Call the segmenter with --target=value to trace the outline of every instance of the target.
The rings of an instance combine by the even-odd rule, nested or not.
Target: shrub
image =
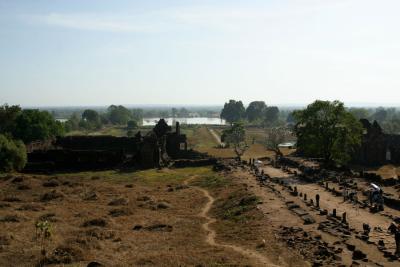
[[[26,150],[25,146],[22,141],[17,140],[13,140],[5,136],[0,134],[0,171],[7,172],[14,170],[19,171],[24,168],[27,161],[27,157]]]

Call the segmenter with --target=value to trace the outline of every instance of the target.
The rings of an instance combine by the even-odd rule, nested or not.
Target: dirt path
[[[210,128],[206,128],[208,129],[210,133],[214,138],[218,144],[219,145],[224,146],[224,144],[221,140],[220,136],[212,129]]]
[[[216,219],[209,216],[208,214],[211,209],[213,204],[215,200],[208,191],[200,187],[196,186],[191,186],[202,193],[208,200],[202,210],[198,215],[200,217],[206,219],[206,223],[202,224],[203,229],[207,232],[206,241],[209,245],[217,247],[226,248],[236,251],[244,256],[249,258],[255,260],[259,266],[265,266],[278,267],[278,265],[273,264],[268,258],[255,251],[238,246],[234,245],[217,243],[216,238],[216,232],[209,226],[217,221]],[[184,185],[188,185],[193,179],[197,178],[194,176],[184,181]]]

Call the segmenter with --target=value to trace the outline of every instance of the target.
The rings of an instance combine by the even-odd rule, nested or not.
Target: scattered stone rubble
[[[215,169],[229,171],[233,169],[240,169],[249,170],[251,174],[255,176],[261,186],[265,186],[269,188],[279,196],[285,203],[288,209],[298,216],[303,219],[305,225],[317,223],[313,216],[320,216],[320,218],[317,229],[339,239],[333,245],[322,241],[321,236],[306,231],[300,227],[292,227],[282,226],[279,234],[280,238],[290,246],[300,251],[302,255],[311,260],[314,266],[341,266],[341,254],[344,248],[351,252],[354,266],[361,265],[362,262],[368,262],[368,266],[384,266],[368,259],[368,255],[354,245],[348,242],[356,238],[363,241],[369,245],[375,245],[389,261],[400,261],[399,257],[395,256],[393,252],[387,249],[383,240],[375,242],[370,241],[369,236],[371,229],[367,230],[369,226],[365,225],[366,230],[362,232],[357,231],[349,225],[346,213],[341,213],[336,210],[328,211],[319,205],[320,198],[318,194],[312,198],[306,194],[299,192],[296,186],[292,186],[292,179],[299,179],[305,181],[312,181],[320,184],[321,188],[330,192],[336,196],[342,196],[343,187],[359,191],[358,184],[350,180],[343,177],[351,177],[352,173],[348,171],[342,172],[322,170],[313,166],[302,167],[289,159],[288,165],[282,166],[282,161],[279,163],[283,169],[296,177],[280,178],[274,178],[272,179],[250,161],[249,164],[230,160],[229,162],[217,162]],[[293,201],[287,201],[279,188],[283,188],[287,193],[294,197],[299,197],[310,211],[305,210]],[[307,170],[307,174],[290,170],[291,166],[301,167],[298,169]],[[362,208],[366,208],[366,203],[355,200],[355,204],[359,205]],[[381,214],[388,217],[394,217],[388,214]],[[400,223],[400,218],[392,218],[393,220],[398,219]],[[374,229],[375,232],[379,230],[384,231],[381,229]],[[327,219],[321,219],[323,215]],[[321,178],[321,175],[327,178]]]

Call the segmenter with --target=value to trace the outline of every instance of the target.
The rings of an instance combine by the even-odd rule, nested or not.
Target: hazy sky
[[[341,100],[350,103],[361,103],[400,104],[400,0],[245,0],[241,1],[227,0],[139,0],[25,0],[0,0],[0,103],[31,105],[86,105],[121,104],[221,104],[229,99],[239,99],[247,103],[254,100],[262,100],[272,104],[307,103],[315,99]]]

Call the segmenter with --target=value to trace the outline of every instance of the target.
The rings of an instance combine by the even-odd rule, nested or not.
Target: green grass
[[[211,174],[201,176],[193,182],[193,185],[199,186],[205,188],[212,189],[227,186],[232,182],[226,178],[215,173],[211,173]]]
[[[103,181],[115,183],[124,183],[137,182],[142,184],[151,186],[165,184],[179,184],[192,176],[197,176],[201,178],[214,177],[216,174],[212,171],[211,167],[192,167],[188,168],[168,169],[162,169],[160,170],[154,169],[135,171],[123,172],[115,170],[103,171],[96,171],[72,173],[59,173],[54,176],[66,178],[72,177],[84,180],[99,179]]]
[[[258,197],[254,195],[249,195],[249,192],[240,191],[236,191],[230,195],[227,199],[220,200],[217,206],[217,216],[224,220],[236,222],[243,222],[252,219],[251,211],[255,210],[256,206],[259,201]]]
[[[210,148],[216,147],[218,144],[215,139],[210,133],[206,127],[202,126],[200,126],[196,127],[186,128],[182,129],[182,133],[186,134],[189,148],[196,150],[202,151],[202,152],[207,149]]]

